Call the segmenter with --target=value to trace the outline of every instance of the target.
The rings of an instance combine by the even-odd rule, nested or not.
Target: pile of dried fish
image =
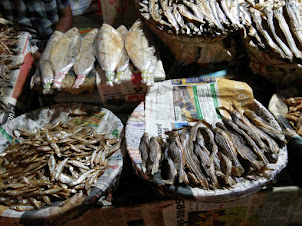
[[[294,57],[301,59],[302,55],[301,50],[302,39],[301,20],[301,3],[297,0],[268,0],[264,1],[252,0],[247,1],[239,0],[232,1],[224,0],[217,1],[213,0],[206,1],[202,0],[198,0],[186,1],[188,0],[174,1],[163,0],[157,1],[153,0],[149,1],[141,0],[139,3],[141,7],[140,11],[143,17],[147,20],[153,21],[159,29],[164,29],[169,32],[178,34],[207,36],[211,35],[216,36],[224,34],[232,30],[237,30],[242,27],[245,31],[245,37],[249,36],[250,44],[260,49],[270,50],[274,53],[283,58],[292,61]]]
[[[17,32],[10,26],[11,22],[4,19],[0,18],[0,72],[0,113],[7,110],[7,106],[3,101],[4,94],[6,88],[12,88],[12,86],[9,75],[12,70],[19,69],[23,62],[16,62],[15,58],[19,53],[18,49],[19,39],[18,32]]]
[[[283,101],[288,107],[288,111],[286,115],[286,117],[289,121],[292,126],[299,135],[302,136],[302,97],[289,97],[291,98],[283,99]]]
[[[249,45],[260,50],[264,50],[274,56],[280,57],[291,62],[296,59],[302,59],[302,41],[301,34],[302,36],[301,27],[302,23],[301,16],[301,3],[297,0],[268,0],[264,1],[247,1],[242,9],[243,9],[247,12],[247,16],[244,21],[244,25],[246,29],[246,33],[245,36],[248,37]]]
[[[10,80],[8,76],[7,75],[7,69],[6,67],[1,65],[0,68],[0,113],[7,110],[7,105],[5,104],[3,100],[5,93],[5,89],[8,88],[12,88],[12,85]]]
[[[120,142],[115,139],[108,139],[102,134],[95,133],[92,127],[80,125],[76,125],[71,122],[63,123],[59,122],[37,131],[29,131],[20,128],[13,133],[17,135],[19,142],[10,144],[2,153],[0,160],[0,203],[8,206],[12,209],[18,211],[27,211],[47,205],[51,205],[52,202],[66,200],[75,193],[88,194],[99,176],[103,173],[107,165],[107,158],[120,148]]]
[[[142,16],[148,21],[156,25],[161,30],[165,30],[170,33],[181,34],[190,36],[195,35],[208,37],[209,36],[217,36],[225,34],[231,31],[236,30],[242,26],[243,13],[240,11],[241,6],[238,0],[233,1],[223,0],[218,1],[214,0],[179,0],[175,1],[161,0],[157,1],[153,0],[149,1],[143,0],[139,1],[140,8],[139,10]]]
[[[141,140],[139,148],[142,159],[142,169],[151,179],[154,174],[159,173],[163,179],[162,182],[166,184],[187,184],[191,186],[197,186],[207,190],[210,189],[219,189],[231,187],[237,183],[243,178],[250,180],[256,180],[262,176],[268,176],[265,172],[269,163],[276,163],[280,149],[287,143],[284,136],[279,130],[252,111],[247,110],[242,113],[233,104],[233,110],[221,108],[230,114],[230,119],[222,116],[222,122],[218,122],[212,125],[203,120],[197,122],[194,126],[170,131],[165,143],[160,137],[153,137],[149,138],[147,133],[144,134]]]
[[[0,55],[18,55],[19,53],[17,50],[17,49],[19,42],[18,32],[15,31],[12,27],[7,25],[8,24],[2,24],[0,20]]]

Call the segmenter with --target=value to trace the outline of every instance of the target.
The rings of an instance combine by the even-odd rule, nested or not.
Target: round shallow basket
[[[278,84],[283,87],[289,86],[301,78],[302,66],[297,61],[289,62],[285,60],[273,53],[273,51],[267,50],[265,51],[253,46],[249,44],[250,39],[248,38],[242,38],[242,42],[245,49],[250,58],[250,67],[253,73],[254,74],[259,75],[263,77],[273,83]]]
[[[226,189],[207,190],[197,187],[183,186],[167,185],[162,182],[160,173],[154,175],[154,177],[150,184],[154,185],[158,189],[160,193],[167,197],[173,197],[171,198],[180,197],[191,198],[206,202],[221,202],[228,201],[243,197],[254,193],[260,190],[265,186],[273,182],[278,174],[287,164],[288,159],[287,152],[287,146],[280,150],[278,161],[275,163],[271,163],[266,167],[270,170],[265,170],[265,173],[271,178],[261,177],[255,181],[248,180],[243,178],[233,187]],[[149,180],[142,170],[142,161],[139,149],[140,140],[145,130],[145,117],[144,102],[141,102],[133,112],[127,122],[125,130],[126,142],[126,147],[136,174],[145,180]],[[254,100],[256,113],[281,129],[278,123],[270,112],[259,102]]]
[[[233,37],[230,32],[227,34],[208,37],[179,34],[178,35],[162,30],[158,29],[156,25],[152,21],[144,20],[146,25],[170,50],[175,56],[176,60],[183,63],[183,65],[187,65],[194,62],[195,63],[205,64],[210,63],[228,62],[232,61],[235,57],[237,52],[234,38]]]
[[[17,117],[0,127],[0,154],[13,140],[13,130],[20,128],[24,128],[28,130],[42,129],[44,127],[56,123],[60,119],[63,123],[72,119],[77,120],[77,123],[91,126],[95,128],[95,132],[105,134],[109,138],[120,138],[121,132],[123,129],[123,123],[110,111],[101,107],[86,104],[64,103],[41,108],[24,114]],[[97,203],[102,196],[106,195],[109,190],[118,183],[118,180],[122,170],[123,162],[123,157],[121,147],[107,159],[108,163],[104,173],[100,176],[95,184],[91,189],[89,195],[80,195],[77,193],[67,200],[61,201],[53,202],[51,206],[45,206],[39,209],[21,212],[15,211],[4,205],[0,205],[0,217],[4,219],[7,218],[14,218],[13,222],[41,221],[54,222],[58,221],[63,222],[71,218],[78,216],[92,206]]]

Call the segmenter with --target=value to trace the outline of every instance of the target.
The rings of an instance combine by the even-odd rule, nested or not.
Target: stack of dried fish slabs
[[[3,125],[6,136],[0,138],[2,147],[8,146],[1,152],[1,182],[0,191],[1,195],[0,202],[6,210],[3,214],[18,217],[22,212],[36,209],[36,217],[49,218],[56,217],[57,211],[64,211],[60,208],[71,209],[83,204],[84,200],[92,205],[108,188],[116,179],[117,174],[121,173],[122,159],[119,136],[122,129],[122,123],[109,111],[95,106],[78,104],[66,104],[47,107],[22,115]],[[8,145],[2,143],[13,135],[17,137]],[[110,129],[102,119],[113,125]],[[25,120],[34,116],[38,120]],[[35,128],[34,130],[22,129],[24,128]],[[114,131],[116,136],[109,135]],[[114,169],[108,168],[110,164]]]
[[[152,181],[165,196],[172,196],[177,195],[193,197],[196,199],[211,202],[230,200],[259,191],[265,185],[274,179],[279,172],[286,166],[287,162],[286,140],[281,128],[274,118],[259,102],[255,100],[255,111],[247,110],[243,112],[235,107],[231,110],[224,108],[219,109],[221,113],[226,112],[225,118],[222,114],[222,119],[210,125],[206,120],[198,121],[195,125],[166,131],[165,140],[159,137],[149,137],[146,132],[142,134],[136,151],[132,138],[128,137],[127,132],[138,127],[142,118],[142,106],[138,106],[128,121],[126,128],[126,140],[129,153],[136,166],[134,171],[145,180]],[[141,156],[141,161],[137,158],[137,154]]]
[[[247,12],[247,16],[243,24],[245,28],[243,38],[243,42],[251,59],[250,66],[255,74],[259,74],[265,77],[275,83],[279,83],[285,86],[298,79],[301,73],[301,67],[300,63],[302,58],[302,35],[301,28],[302,24],[301,13],[301,2],[297,0],[268,0],[264,1],[247,1],[241,8]]]

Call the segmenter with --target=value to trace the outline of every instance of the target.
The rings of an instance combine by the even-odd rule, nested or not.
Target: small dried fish
[[[115,139],[107,139],[105,135],[96,134],[92,128],[82,125],[75,125],[71,122],[63,123],[59,121],[54,124],[34,132],[19,128],[18,137],[19,142],[10,144],[4,151],[5,155],[0,155],[0,203],[9,207],[17,211],[25,211],[40,208],[45,205],[51,205],[52,202],[59,201],[65,201],[74,194],[89,193],[91,188],[95,184],[96,180],[104,171],[107,165],[107,157],[120,148],[120,141]],[[101,162],[95,162],[91,159],[94,152],[95,157],[98,150],[103,154]],[[66,139],[65,134],[72,134],[67,143],[62,141]],[[85,148],[86,142],[91,142],[90,148]],[[60,149],[60,155],[57,154],[56,148]],[[77,152],[71,146],[77,147]],[[54,148],[53,143],[57,146]],[[85,142],[84,146],[81,142]],[[22,201],[19,200],[22,196]]]

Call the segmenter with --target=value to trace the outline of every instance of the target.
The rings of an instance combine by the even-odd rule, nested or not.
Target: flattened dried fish
[[[54,73],[50,64],[50,54],[52,49],[57,43],[64,35],[63,33],[59,31],[55,31],[51,36],[48,41],[46,46],[42,54],[39,62],[39,66],[40,74],[42,78],[43,88],[43,94],[51,94],[52,92],[52,86],[54,78]]]
[[[60,90],[61,88],[61,84],[65,77],[68,72],[73,65],[78,54],[80,50],[81,42],[81,37],[77,28],[73,27],[65,33],[63,37],[57,42],[55,46],[51,49],[49,61],[55,75],[54,78],[53,88],[55,88]]]
[[[265,2],[262,9],[265,14],[265,15],[267,18],[267,22],[270,29],[273,35],[273,36],[285,54],[286,58],[290,60],[291,62],[293,59],[293,54],[291,51],[276,33],[274,24],[273,20],[274,16],[273,5],[273,1],[268,1],[266,2]]]
[[[93,46],[94,44],[95,55],[98,61],[105,73],[107,80],[107,84],[111,86],[113,86],[113,82],[116,68],[122,56],[123,46],[123,41],[120,35],[111,25],[104,23],[103,24],[98,33],[96,37]]]
[[[176,166],[178,174],[179,183],[183,183],[183,182],[187,184],[189,183],[187,176],[184,170],[185,162],[185,155],[184,150],[181,144],[180,139],[178,135],[178,131],[174,131],[172,130],[169,135],[171,140],[171,143],[169,147],[169,155],[174,162]]]
[[[152,162],[152,169],[151,174],[153,175],[158,172],[159,168],[159,164],[162,157],[162,151],[161,146],[159,142],[159,137],[151,137],[149,142],[149,146],[150,150],[149,156]]]
[[[243,174],[245,170],[244,169],[240,163],[237,157],[237,152],[235,147],[232,141],[228,135],[221,129],[217,127],[213,128],[213,129],[215,133],[215,140],[222,149],[223,147],[223,150],[228,157],[232,160],[233,166],[235,169],[234,175],[239,176]]]
[[[114,81],[119,84],[121,81],[122,80],[126,78],[127,74],[130,75],[129,64],[129,55],[128,57],[124,44],[125,46],[125,41],[128,30],[124,25],[120,25],[117,29],[117,31],[120,35],[123,42],[122,55],[117,67],[116,71],[117,71]],[[129,79],[130,81],[130,78]]]
[[[132,26],[129,31],[126,37],[125,42],[125,47],[129,57],[134,65],[140,70],[142,78],[142,82],[150,86],[153,83],[150,83],[150,77],[153,78],[154,69],[152,72],[150,69],[154,58],[155,52],[155,48],[152,41],[150,34],[146,35],[147,32],[141,20],[137,20]]]
[[[283,15],[283,8],[281,7],[276,7],[274,10],[274,15],[277,20],[279,24],[280,29],[283,31],[284,36],[285,36],[289,46],[292,51],[296,57],[301,59],[302,58],[302,54],[300,50],[298,49],[292,36],[290,30],[286,21]]]
[[[278,53],[281,57],[286,58],[286,56],[283,51],[279,48],[273,40],[268,33],[262,26],[262,20],[260,11],[254,8],[250,7],[249,10],[250,13],[252,17],[254,22],[255,22],[257,30],[262,34],[265,39],[267,43],[272,49],[274,51]]]
[[[197,157],[194,153],[193,148],[193,143],[191,143],[190,135],[188,131],[184,129],[181,132],[180,137],[182,145],[184,148],[185,155],[186,165],[192,173],[196,179],[196,183],[199,184],[201,184],[204,188],[209,189],[209,186],[207,181],[205,177],[202,172],[199,162],[198,158]]]
[[[81,47],[79,53],[76,58],[75,62],[73,66],[74,71],[77,76],[77,78],[74,83],[73,88],[79,88],[83,83],[86,77],[93,68],[94,67],[95,57],[93,51],[93,42],[98,32],[98,29],[94,29],[90,31],[89,31],[82,40],[81,45]]]

